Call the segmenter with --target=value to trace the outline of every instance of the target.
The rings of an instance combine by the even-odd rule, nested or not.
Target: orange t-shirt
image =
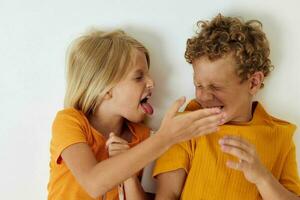
[[[81,143],[87,143],[90,147],[95,157],[99,162],[108,158],[108,152],[105,147],[106,139],[96,130],[90,124],[84,113],[73,108],[69,108],[58,112],[52,127],[52,137],[50,147],[50,152],[51,156],[50,161],[50,177],[48,185],[48,200],[93,200],[79,184],[62,159],[61,155],[62,151],[72,144]],[[149,137],[150,129],[143,124],[129,123],[127,124],[132,134],[132,140],[130,144],[131,147],[141,142]],[[105,200],[118,200],[118,188],[114,188],[105,194]],[[101,196],[98,200],[102,200]]]
[[[235,157],[222,152],[218,143],[219,139],[226,135],[233,135],[240,136],[256,146],[256,150],[263,164],[284,187],[297,195],[300,195],[300,182],[297,170],[297,165],[295,151],[295,146],[293,142],[293,135],[296,127],[292,124],[275,118],[269,115],[259,103],[254,103],[256,105],[251,122],[222,125],[219,131],[215,133],[199,137],[189,141],[174,145],[156,161],[156,165],[154,169],[153,176],[179,169],[184,169],[187,175],[181,196],[181,200],[192,200],[196,199],[211,200],[248,200],[261,199],[260,195],[255,185],[247,181],[242,172],[228,168],[226,164],[227,159],[237,161]],[[201,108],[199,104],[194,100],[188,104],[186,111],[193,111]]]

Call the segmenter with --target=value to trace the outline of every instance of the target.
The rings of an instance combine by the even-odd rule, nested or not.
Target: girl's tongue
[[[153,109],[151,105],[147,102],[146,103],[142,103],[141,106],[146,114],[151,115],[153,114]]]

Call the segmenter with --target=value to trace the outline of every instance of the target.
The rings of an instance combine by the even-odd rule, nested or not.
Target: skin
[[[236,74],[237,65],[232,54],[230,54],[225,57],[219,59],[215,61],[211,61],[206,57],[197,58],[193,63],[196,100],[198,101],[203,108],[224,106],[221,108],[226,114],[225,123],[232,124],[242,122],[249,122],[252,118],[252,100],[254,96],[259,90],[264,79],[264,74],[261,72],[256,72],[245,81],[241,83],[241,78]],[[299,200],[300,198],[283,187],[263,165],[260,160],[256,152],[255,146],[251,144],[243,138],[231,136],[226,136],[219,141],[220,147],[223,152],[235,156],[241,161],[239,162],[228,161],[226,165],[231,169],[243,172],[246,180],[256,185],[257,188],[264,200]],[[156,198],[158,200],[168,200],[179,199],[184,185],[187,174],[183,169],[180,169],[161,174],[157,176],[158,182],[158,188]]]
[[[156,134],[137,145],[129,149],[126,142],[130,141],[130,135],[126,127],[125,121],[139,122],[144,119],[145,114],[140,105],[141,98],[151,93],[154,86],[153,81],[149,74],[148,67],[145,56],[142,52],[135,50],[130,71],[114,88],[107,93],[94,115],[88,117],[90,124],[108,139],[106,144],[111,158],[98,162],[90,148],[86,143],[80,143],[69,146],[63,151],[61,155],[65,163],[78,182],[82,187],[91,197],[96,198],[103,195],[108,191],[121,183],[125,184],[126,195],[130,195],[131,199],[142,199],[144,194],[139,182],[136,177],[136,173],[149,163],[157,158],[173,144],[216,131],[219,125],[223,122],[224,114],[217,108],[201,110],[178,116],[176,114],[185,101],[185,98],[181,98],[174,102],[165,115],[160,127]]]

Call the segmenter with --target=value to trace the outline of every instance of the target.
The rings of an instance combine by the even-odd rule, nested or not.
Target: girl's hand
[[[240,162],[227,161],[226,165],[230,168],[241,171],[243,172],[246,179],[250,182],[257,185],[257,184],[261,183],[264,179],[264,178],[268,176],[268,171],[263,165],[260,161],[255,148],[253,145],[241,138],[237,136],[226,136],[219,140],[219,144],[221,145],[221,150],[226,153],[230,154],[238,158]]]
[[[117,136],[113,133],[110,133],[109,138],[106,143],[106,148],[107,148],[109,153],[109,157],[112,157],[126,151],[130,148],[127,141]]]
[[[168,138],[172,145],[173,144],[187,140],[214,132],[218,131],[218,126],[224,123],[224,115],[219,108],[200,109],[200,110],[182,114],[183,115],[176,115],[179,109],[185,102],[185,98],[183,97],[176,101],[167,112],[157,133],[163,135]]]

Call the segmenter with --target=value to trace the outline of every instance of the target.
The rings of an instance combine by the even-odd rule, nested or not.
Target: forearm
[[[257,187],[261,195],[264,200],[300,200],[300,197],[298,197],[294,194],[286,189],[285,187],[281,185],[277,179],[269,172],[266,176],[261,182],[261,183],[257,185]]]
[[[155,199],[156,200],[177,200],[180,198],[174,195],[170,196],[172,195],[160,195],[156,194]]]
[[[164,136],[159,134],[155,134],[140,144],[136,146],[121,154],[100,162],[91,169],[89,175],[88,173],[89,184],[92,189],[93,196],[98,196],[106,192],[118,184],[124,181],[135,174],[150,162],[154,160],[158,157],[169,148],[170,142]]]
[[[132,176],[134,177],[131,177],[124,182],[124,187],[126,199],[135,200],[147,200],[146,195],[137,176]]]

